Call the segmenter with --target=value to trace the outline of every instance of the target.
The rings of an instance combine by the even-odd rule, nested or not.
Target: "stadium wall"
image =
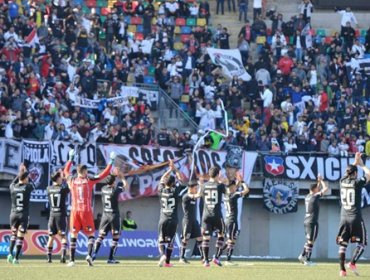
[[[264,209],[262,199],[256,199],[248,198],[244,200],[241,229],[234,255],[237,256],[268,256],[286,258],[296,258],[300,253],[305,240],[303,222],[305,211],[304,199],[299,199],[298,212],[283,215],[279,215],[271,213]],[[313,257],[321,259],[332,258],[337,258],[338,250],[335,240],[338,228],[340,213],[339,199],[323,199],[320,206],[319,235],[313,251]],[[124,202],[120,205],[122,216],[127,210],[131,210],[140,230],[157,231],[159,215],[159,203],[157,197],[148,197]],[[47,220],[45,216],[40,216],[45,207],[44,203],[31,203],[31,211],[30,224],[43,229],[47,229]],[[0,224],[9,224],[10,199],[9,194],[3,194],[0,197],[0,204],[2,209],[0,217]],[[370,229],[370,207],[363,210],[364,221],[368,229]],[[102,207],[100,200],[100,196],[96,196],[95,215],[101,213]],[[370,259],[370,250],[365,250],[364,257]],[[308,186],[309,182],[301,182],[303,189]],[[179,211],[179,219],[181,222],[182,211],[180,206]],[[252,183],[251,185],[259,185],[261,182]]]

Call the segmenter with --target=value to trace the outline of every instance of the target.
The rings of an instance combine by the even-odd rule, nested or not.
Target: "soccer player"
[[[70,246],[70,261],[68,266],[74,266],[75,258],[76,245],[78,233],[82,230],[88,237],[88,251],[86,259],[89,266],[93,265],[92,253],[94,244],[94,236],[95,230],[93,212],[92,206],[93,192],[94,185],[100,182],[110,174],[110,171],[116,157],[116,155],[113,151],[110,155],[110,161],[109,163],[102,173],[92,178],[88,177],[87,165],[77,165],[77,177],[70,177],[70,171],[75,153],[73,149],[69,151],[69,159],[64,170],[64,174],[68,177],[67,182],[71,192],[72,205],[70,219],[70,229],[71,233]]]
[[[224,184],[219,182],[220,168],[218,167],[212,167],[209,171],[210,180],[202,186],[202,193],[204,202],[202,220],[202,226],[203,240],[202,244],[203,256],[203,263],[205,267],[209,267],[209,245],[212,233],[217,231],[216,253],[213,259],[214,264],[221,266],[222,265],[219,259],[222,253],[224,245],[224,238],[225,226],[221,211],[222,195],[226,193],[226,188]]]
[[[115,185],[116,175],[109,175],[106,180],[107,185],[102,188],[101,193],[102,202],[104,211],[102,217],[99,227],[99,237],[96,239],[93,257],[94,261],[97,255],[100,248],[102,242],[110,230],[112,234],[112,242],[109,257],[107,261],[108,264],[117,264],[120,262],[114,259],[114,257],[118,243],[121,233],[121,222],[118,199],[120,194],[127,188],[128,184],[124,177],[122,175],[118,176],[122,179],[122,186],[119,184]]]
[[[22,250],[24,240],[24,236],[27,230],[29,222],[29,205],[31,193],[34,189],[34,185],[29,182],[28,174],[29,174],[24,164],[21,164],[18,176],[14,179],[10,186],[11,205],[10,222],[11,232],[12,232],[11,236],[9,249],[9,253],[7,257],[7,262],[15,264],[19,264],[19,257]],[[15,256],[12,254],[15,246]]]
[[[161,206],[160,210],[159,233],[159,245],[160,259],[158,265],[160,267],[171,267],[173,266],[170,262],[171,255],[173,250],[173,244],[176,231],[178,223],[177,211],[178,205],[178,199],[182,190],[184,189],[184,187],[176,183],[176,178],[180,182],[182,182],[182,176],[178,169],[177,169],[172,161],[170,161],[169,168],[162,176],[159,184],[158,191]],[[175,172],[176,176],[171,175],[172,172]]]
[[[357,275],[359,275],[356,265],[357,262],[363,253],[367,243],[367,235],[365,225],[362,218],[361,205],[362,195],[361,197],[362,189],[370,180],[370,169],[364,165],[362,158],[360,153],[356,153],[353,165],[347,165],[345,176],[340,181],[341,214],[341,218],[339,227],[339,231],[337,239],[337,243],[339,246],[340,276],[346,276],[345,259],[346,250],[349,241],[358,243],[354,251],[351,259],[347,266],[350,269]],[[364,171],[364,176],[358,179],[358,166]]]
[[[179,262],[185,264],[189,263],[185,257],[186,249],[187,244],[189,240],[195,238],[198,247],[201,254],[201,258],[203,259],[201,246],[202,242],[202,237],[201,233],[200,226],[197,220],[197,200],[201,195],[198,190],[198,182],[194,180],[188,183],[188,191],[182,198],[182,206],[184,214],[182,224],[182,229],[183,227],[181,241],[180,257]]]
[[[249,193],[249,189],[247,185],[243,180],[241,173],[237,172],[236,176],[236,180],[231,181],[227,188],[226,193],[224,200],[226,208],[226,225],[227,247],[227,260],[225,263],[226,265],[231,266],[235,265],[231,260],[231,258],[234,248],[239,231],[238,218],[238,200],[243,197],[244,197]],[[242,191],[237,190],[242,186]]]
[[[306,242],[304,245],[303,250],[300,256],[298,257],[299,261],[305,265],[310,266],[315,264],[311,261],[311,257],[313,246],[318,234],[319,224],[318,226],[319,210],[319,199],[328,191],[328,187],[323,180],[323,178],[319,175],[317,178],[318,182],[310,186],[310,193],[306,196],[305,201],[306,211],[305,216],[304,223],[306,238]]]
[[[50,214],[48,223],[48,227],[49,237],[47,245],[47,259],[48,263],[52,263],[52,258],[53,244],[56,233],[61,237],[62,247],[62,253],[60,262],[65,264],[66,260],[67,240],[66,235],[67,225],[66,200],[70,191],[68,187],[63,185],[64,175],[62,170],[60,170],[52,175],[53,184],[47,188],[48,197],[50,209]]]

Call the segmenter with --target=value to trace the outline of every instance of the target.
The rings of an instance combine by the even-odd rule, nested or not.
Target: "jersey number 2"
[[[23,207],[23,201],[24,197],[23,193],[17,193],[16,196],[16,206],[19,207]]]
[[[355,204],[355,191],[354,189],[350,189],[342,188],[341,191],[341,202],[344,209],[348,210],[352,208]]]

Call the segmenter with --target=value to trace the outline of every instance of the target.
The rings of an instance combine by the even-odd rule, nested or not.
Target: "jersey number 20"
[[[350,189],[342,188],[341,191],[341,202],[344,209],[348,210],[352,208],[355,204],[355,191],[354,189]]]

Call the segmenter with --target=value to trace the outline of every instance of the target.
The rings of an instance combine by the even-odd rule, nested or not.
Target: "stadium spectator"
[[[122,222],[122,230],[127,231],[133,231],[137,229],[137,224],[135,220],[133,219],[132,218],[132,213],[131,211],[127,211],[126,213],[126,217]]]

